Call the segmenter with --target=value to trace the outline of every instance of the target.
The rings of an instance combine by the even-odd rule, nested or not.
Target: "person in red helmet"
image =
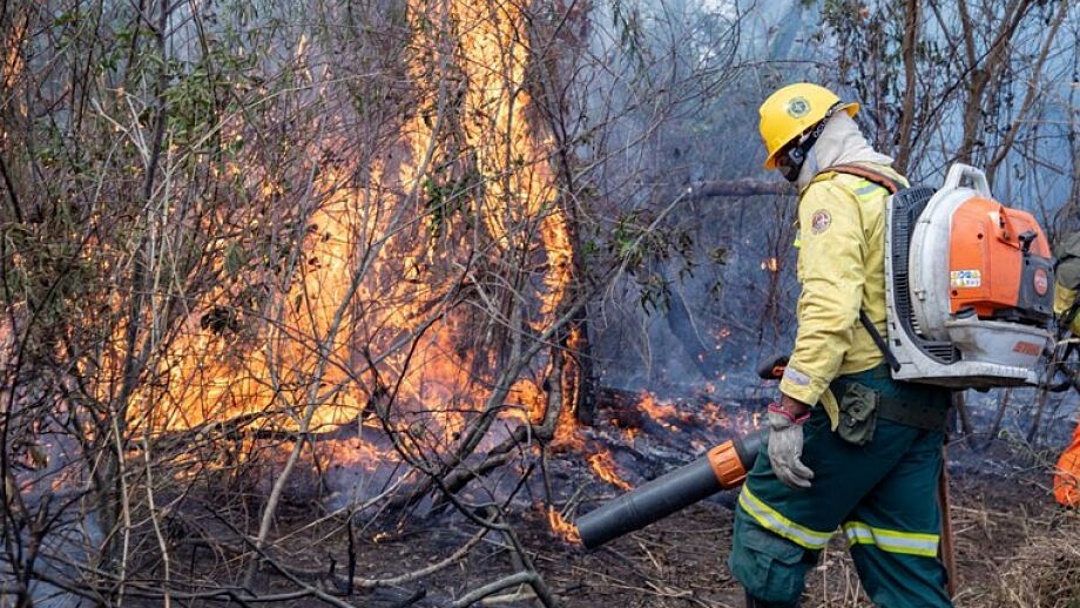
[[[844,102],[831,90],[812,83],[796,83],[777,90],[760,107],[760,131],[767,151],[766,168],[775,169],[799,188],[797,274],[801,287],[796,313],[797,329],[794,347],[779,386],[779,400],[768,408],[769,435],[738,497],[729,567],[746,592],[748,607],[789,607],[799,605],[807,574],[835,532],[842,528],[863,587],[874,603],[885,608],[950,607],[946,570],[938,556],[942,516],[937,501],[937,483],[942,469],[946,419],[951,400],[949,389],[893,380],[882,352],[868,327],[885,334],[886,301],[884,265],[886,200],[892,190],[908,185],[904,177],[891,168],[892,159],[872,149],[853,119],[860,105]]]

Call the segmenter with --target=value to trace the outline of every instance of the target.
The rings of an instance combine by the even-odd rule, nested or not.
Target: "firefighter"
[[[1054,254],[1056,259],[1055,274],[1054,311],[1059,321],[1059,337],[1075,339],[1080,335],[1080,302],[1077,297],[1080,287],[1080,214],[1074,206],[1066,205],[1059,212],[1055,220]],[[1071,442],[1064,450],[1057,461],[1053,481],[1054,498],[1061,505],[1067,507],[1080,507],[1080,419],[1078,419]],[[1076,346],[1070,345],[1068,350],[1074,350]]]
[[[796,83],[777,90],[760,107],[760,131],[767,151],[766,169],[775,169],[799,188],[797,277],[801,286],[796,312],[797,329],[793,351],[779,386],[780,400],[768,407],[769,435],[738,498],[729,566],[736,579],[745,587],[748,607],[797,607],[805,585],[805,578],[837,529],[842,528],[864,590],[877,605],[885,607],[937,607],[953,605],[946,590],[947,573],[938,556],[941,515],[936,496],[937,482],[942,469],[946,419],[952,396],[947,389],[892,380],[883,352],[867,327],[872,324],[879,336],[885,333],[884,216],[888,185],[906,186],[906,179],[891,168],[892,158],[873,150],[853,119],[860,105],[842,102],[832,91],[811,83]],[[831,167],[855,165],[865,177]]]

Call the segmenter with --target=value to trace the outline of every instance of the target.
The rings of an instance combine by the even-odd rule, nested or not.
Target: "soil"
[[[634,488],[685,463],[732,435],[749,433],[756,423],[754,396],[735,407],[719,406],[706,394],[630,416],[614,414],[637,411],[625,403],[577,429],[577,443],[546,449],[541,457],[522,449],[522,457],[474,482],[458,497],[470,507],[392,506],[372,500],[379,514],[365,510],[348,517],[341,511],[327,513],[326,491],[334,472],[320,469],[306,480],[296,474],[279,508],[272,561],[264,563],[249,590],[290,600],[252,603],[250,597],[240,605],[300,607],[453,608],[476,606],[591,608],[719,608],[743,606],[742,592],[726,567],[736,491],[724,491],[590,551],[554,532],[547,510],[551,505],[570,521],[623,494],[624,490],[591,470],[588,455],[603,452],[622,480]],[[1050,487],[1052,465],[1075,425],[1075,413],[1055,406],[1046,410],[1038,450],[1021,438],[1031,421],[1002,419],[1000,409],[975,402],[970,420],[956,426],[995,430],[951,441],[947,451],[957,608],[1080,608],[1080,512],[1061,509],[1053,500]],[[858,608],[872,606],[861,590],[842,535],[836,535],[809,576],[802,607]],[[175,554],[177,563],[190,564],[181,575],[191,581],[238,581],[247,578],[236,548],[225,548],[232,528],[201,528],[202,548]],[[216,503],[187,513],[186,521],[210,522],[242,519],[233,500],[222,495]],[[557,600],[541,601],[519,577],[528,572],[538,573],[541,593],[547,589]],[[501,511],[503,529],[486,530],[477,523]],[[222,595],[211,602],[190,606],[219,606]],[[207,545],[217,548],[209,560]]]
[[[950,493],[957,589],[956,607],[1034,606],[1064,608],[1080,607],[1080,514],[1056,508],[1049,493],[1047,466],[1052,453],[1035,454],[997,442],[987,450],[976,450],[962,443],[950,447]],[[742,607],[742,594],[725,566],[733,517],[730,493],[722,493],[589,552],[554,535],[545,516],[538,510],[527,510],[510,523],[533,565],[565,608],[703,608]],[[419,580],[368,590],[356,590],[341,599],[354,606],[449,606],[469,592],[522,570],[506,534],[490,533],[464,559]],[[387,578],[429,566],[444,560],[478,530],[459,515],[405,526],[395,533],[357,534],[358,561],[352,568],[358,577]],[[840,534],[826,550],[809,579],[803,607],[859,607],[872,605],[861,592]],[[527,586],[514,584],[472,606],[542,606]],[[338,557],[338,572],[344,572],[347,547],[339,537],[317,537],[318,554]]]

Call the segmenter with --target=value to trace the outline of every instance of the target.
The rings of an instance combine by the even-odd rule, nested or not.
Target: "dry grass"
[[[1039,527],[1043,529],[1028,537],[1028,542],[1007,565],[1000,578],[1000,586],[997,593],[1000,606],[1022,606],[1026,608],[1080,608],[1080,513],[1069,513],[1042,523]]]
[[[959,496],[960,505],[954,503],[952,511],[958,566],[959,590],[954,600],[956,608],[1080,608],[1080,513],[1057,510],[1044,495],[1041,504],[1026,502],[1040,499],[1038,492],[1025,496],[1015,495],[1017,502],[1003,506],[995,498],[984,504],[979,496],[977,504],[966,504],[971,496]],[[873,605],[862,591],[842,537],[837,536],[823,554],[820,563],[810,575],[802,606],[806,608],[869,608]],[[1043,516],[1033,517],[1027,512],[1029,508],[1044,511]]]
[[[1047,459],[1018,458],[1009,454],[977,452],[966,457],[980,461],[979,466],[960,468],[951,478],[951,508],[958,586],[954,601],[956,608],[1080,608],[1080,513],[1058,509],[1049,491]],[[567,608],[590,608],[615,604],[629,608],[741,608],[742,594],[724,564],[730,544],[731,512],[716,505],[699,504],[616,541],[601,551],[552,560],[552,564],[571,565],[570,569],[552,568],[546,573],[563,592]],[[874,606],[862,591],[842,537],[837,535],[823,554],[818,566],[810,574],[802,608],[870,608]]]
[[[951,451],[951,508],[958,587],[955,608],[1080,608],[1080,513],[1056,507],[1049,489],[1050,454],[1033,456],[1004,450],[966,452],[959,447]],[[726,566],[733,512],[718,501],[704,501],[591,552],[564,542],[551,532],[541,510],[528,511],[513,523],[534,564],[567,608],[742,608],[744,594]],[[386,535],[361,534],[358,540],[356,571],[364,576],[389,575],[419,569],[441,559],[475,531],[468,522],[451,516],[435,525],[409,526]],[[391,590],[399,595],[380,597],[367,592],[356,597],[366,606],[396,606],[422,589],[428,596],[411,604],[417,608],[444,606],[471,589],[504,577],[519,568],[504,541],[493,533],[456,568],[438,572],[422,582]],[[809,576],[802,608],[873,608],[862,591],[842,535],[836,535]],[[334,555],[340,565],[347,562],[348,547],[342,534],[312,536],[312,545],[303,549],[315,561]],[[510,594],[483,604],[503,608],[535,608],[540,603]]]

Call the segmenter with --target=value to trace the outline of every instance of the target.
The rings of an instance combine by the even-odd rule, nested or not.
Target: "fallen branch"
[[[473,590],[447,606],[450,608],[466,608],[474,603],[505,589],[523,584],[529,584],[535,589],[535,585],[539,580],[539,575],[534,572],[518,572]],[[541,597],[541,601],[547,606],[553,606],[558,605],[549,603]]]
[[[454,564],[466,556],[469,551],[481,542],[485,535],[489,532],[489,528],[482,528],[462,546],[446,559],[421,569],[397,577],[382,579],[368,579],[360,577],[353,577],[351,583],[356,587],[370,589],[381,587],[400,586],[416,581]],[[347,579],[343,582],[348,583]]]
[[[446,493],[455,494],[462,489],[470,482],[505,464],[524,446],[532,445],[536,441],[545,443],[553,439],[563,405],[562,379],[563,353],[559,349],[552,352],[553,364],[547,381],[551,388],[548,391],[544,416],[540,424],[527,424],[519,427],[504,441],[489,451],[486,460],[475,467],[461,467],[448,473],[440,483]]]

